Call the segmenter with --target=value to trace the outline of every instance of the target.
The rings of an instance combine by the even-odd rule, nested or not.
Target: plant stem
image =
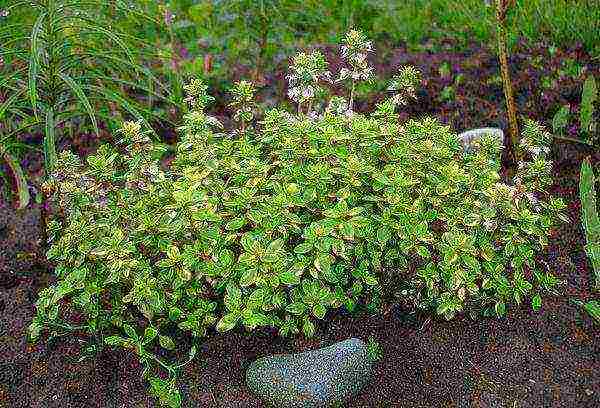
[[[254,72],[253,77],[254,82],[259,82],[259,78],[262,78],[262,67],[265,55],[268,38],[269,29],[268,24],[268,19],[263,15],[261,19],[261,28],[260,41],[258,47],[258,53],[257,58],[255,64],[255,68]]]
[[[349,109],[350,110],[352,111],[353,109],[353,104],[355,88],[355,82],[356,81],[352,80],[352,85],[350,94]]]
[[[47,10],[48,16],[47,23],[45,28],[48,59],[47,95],[49,104],[49,109],[54,109],[59,99],[58,72],[58,57],[56,53],[56,49],[54,45],[58,42],[58,35],[54,25],[56,16],[56,4],[53,0],[47,2]],[[45,190],[41,187],[42,202],[40,210],[41,236],[41,253],[44,254],[48,245],[47,226],[49,216],[47,206],[48,196]],[[56,140],[54,140],[46,147],[52,151],[50,155],[56,156],[55,150],[56,148]],[[48,163],[45,163],[45,168],[48,169]],[[45,174],[47,178],[51,174]],[[46,134],[45,138],[49,137]]]
[[[48,321],[50,322],[46,322],[47,325],[54,328],[59,328],[64,329],[70,331],[75,331],[80,330],[89,329],[89,325],[81,326],[73,326],[68,324],[53,322]]]
[[[509,123],[509,134],[507,150],[509,155],[509,168],[514,168],[519,160],[520,155],[517,149],[519,142],[519,134],[516,111],[516,104],[514,98],[513,89],[509,71],[507,41],[507,12],[509,7],[508,0],[496,0],[496,8],[498,35],[498,49],[505,97]]]
[[[588,142],[586,141],[568,137],[564,136],[556,136],[554,135],[553,137],[558,140],[568,141],[576,143],[584,144],[589,146],[593,146],[593,143]]]

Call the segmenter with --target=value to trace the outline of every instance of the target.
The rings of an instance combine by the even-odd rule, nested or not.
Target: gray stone
[[[372,371],[372,362],[367,355],[367,346],[361,339],[351,338],[320,349],[297,354],[282,354],[260,358],[250,365],[246,374],[246,382],[252,392],[273,406],[279,408],[293,408],[330,407],[335,404],[346,401],[360,391],[370,379]]]
[[[483,135],[490,134],[499,139],[503,145],[504,139],[504,134],[502,129],[496,128],[478,128],[463,132],[458,135],[459,140],[461,143],[465,152],[472,152],[472,146],[474,141],[480,139]]]

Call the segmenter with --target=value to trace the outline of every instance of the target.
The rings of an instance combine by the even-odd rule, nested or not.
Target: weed
[[[368,356],[371,361],[378,361],[382,358],[383,354],[383,352],[380,345],[375,339],[373,336],[370,336],[367,343],[367,352]]]

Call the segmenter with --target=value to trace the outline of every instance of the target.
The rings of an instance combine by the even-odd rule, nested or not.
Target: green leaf
[[[247,287],[253,285],[256,281],[258,276],[257,275],[257,270],[253,268],[249,269],[244,270],[240,279],[240,286],[243,287]]]
[[[370,286],[374,286],[377,285],[378,282],[376,277],[372,275],[368,274],[365,274],[363,277],[365,283]]]
[[[0,105],[0,121],[4,121],[4,118],[5,112],[9,110],[9,109],[13,104],[14,103],[18,101],[21,96],[25,91],[24,89],[20,89],[15,92],[1,104]],[[0,88],[2,87],[0,84]]]
[[[170,408],[181,408],[181,397],[179,391],[175,385],[175,377],[170,380],[164,380],[158,377],[150,377],[148,380],[150,384],[151,388],[151,392],[160,402],[160,406],[166,406]]]
[[[319,303],[313,306],[312,311],[313,315],[320,319],[323,319],[326,313],[326,309],[324,305]]]
[[[262,313],[253,312],[251,315],[244,319],[244,324],[252,329],[253,329],[259,326],[266,326],[270,324],[270,320],[269,317]]]
[[[225,229],[229,231],[233,231],[241,229],[246,223],[246,221],[244,217],[237,217],[239,218],[235,218],[230,221],[225,225]]]
[[[258,288],[251,293],[247,300],[247,303],[248,307],[255,308],[260,308],[264,302],[266,295],[266,290],[263,288]]]
[[[596,323],[600,323],[600,302],[599,302],[595,300],[593,300],[586,302],[583,306],[584,310],[586,310],[590,315],[596,322]]]
[[[234,255],[232,251],[227,249],[224,249],[219,252],[219,265],[224,268],[227,268],[233,265],[234,261]]]
[[[110,38],[110,40],[114,41],[124,51],[128,58],[131,62],[135,62],[135,59],[129,48],[122,40],[109,29],[105,29],[99,25],[95,24],[95,22],[86,19],[90,24],[85,27],[91,31],[95,31],[103,34]]]
[[[241,289],[233,284],[229,284],[226,289],[226,294],[224,298],[224,302],[227,309],[231,312],[240,311],[242,304],[242,294]]]
[[[356,302],[352,299],[351,298],[347,298],[344,302],[344,304],[349,313],[354,311],[356,306]]]
[[[600,249],[600,221],[597,211],[595,180],[594,174],[588,158],[583,160],[580,175],[579,188],[580,194],[582,223],[584,228],[587,245],[586,246],[586,251],[590,259],[593,269],[595,277],[595,289],[600,292]]]
[[[92,85],[86,85],[84,88],[95,92],[99,94],[103,95],[106,100],[116,103],[120,108],[124,109],[144,125],[147,129],[151,130],[156,140],[158,141],[158,137],[148,121],[140,113],[128,100],[124,98],[120,95],[108,88],[101,87]]]
[[[243,234],[240,240],[242,247],[246,252],[250,252],[253,250],[253,246],[255,241],[253,235],[249,232]]]
[[[304,303],[300,302],[293,302],[288,305],[285,310],[289,313],[296,315],[300,315],[304,313],[306,311],[307,307]]]
[[[152,327],[148,327],[145,329],[144,338],[144,344],[148,344],[149,343],[158,335],[158,331],[156,328]]]
[[[506,306],[504,302],[497,302],[495,306],[495,310],[498,317],[501,317],[505,315],[506,311]]]
[[[292,271],[286,271],[279,274],[279,278],[281,282],[282,283],[286,285],[298,285],[300,282],[300,277],[299,277]]]
[[[307,318],[308,319],[305,319],[303,326],[303,332],[305,335],[305,336],[309,338],[313,336],[315,332],[315,327],[314,323]]]
[[[267,248],[267,253],[272,254],[274,254],[280,252],[283,248],[284,244],[284,240],[281,238],[271,242]]]
[[[540,295],[538,294],[536,294],[532,299],[532,307],[535,312],[539,311],[542,305],[542,300]]]
[[[347,240],[352,240],[354,239],[355,231],[354,226],[349,222],[344,222],[342,225],[342,231],[343,237]]]
[[[355,296],[359,296],[363,291],[363,286],[360,281],[355,281],[352,286],[351,289],[352,294]]]
[[[167,336],[163,335],[159,335],[159,342],[160,346],[168,350],[174,350],[175,348],[175,344],[171,338]]]
[[[39,321],[35,320],[29,325],[28,330],[28,341],[34,342],[38,340],[40,336],[41,332],[43,328],[42,324]]]
[[[224,332],[233,329],[241,317],[239,313],[229,313],[225,315],[217,322],[216,329],[219,332]]]
[[[196,356],[197,351],[197,347],[194,345],[193,345],[190,350],[189,354],[188,355],[188,359],[191,360]]]
[[[180,251],[178,247],[174,245],[171,245],[167,251],[167,257],[171,260],[176,262],[180,260],[181,256],[181,255]]]
[[[297,254],[305,254],[309,252],[313,249],[313,244],[310,242],[304,242],[298,245],[294,248],[294,252]]]
[[[116,346],[123,345],[127,343],[127,339],[123,338],[119,336],[111,336],[104,338],[105,345],[106,344],[110,346]]]
[[[429,249],[427,247],[420,245],[415,248],[417,253],[421,258],[428,260],[431,256]]]
[[[378,228],[377,233],[377,239],[380,245],[383,246],[391,239],[391,230],[389,227],[383,226]]]
[[[471,270],[477,272],[481,270],[481,266],[479,262],[474,256],[468,254],[464,254],[460,256],[462,260],[465,265],[466,266]]]
[[[39,59],[39,51],[40,47],[39,40],[39,36],[43,29],[42,25],[47,15],[46,11],[39,14],[39,15],[33,26],[30,38],[31,45],[28,72],[28,86],[30,102],[35,115],[37,118],[37,102],[38,98],[37,85],[38,70],[40,62]]]
[[[30,199],[29,189],[26,181],[24,173],[18,160],[10,154],[4,150],[3,155],[2,155],[12,173],[15,180],[17,184],[17,191],[19,198],[19,209],[25,209],[29,203]],[[0,145],[0,151],[4,148]]]
[[[92,123],[95,132],[99,137],[99,132],[96,121],[95,115],[91,105],[88,99],[80,85],[75,82],[71,77],[64,73],[59,73],[59,76],[65,83],[73,92],[79,101],[85,108]]]
[[[174,322],[176,322],[180,317],[183,313],[182,310],[176,307],[174,307],[169,310],[169,319]]]
[[[329,283],[335,284],[340,283],[340,277],[338,272],[337,274],[335,269],[334,271],[334,268],[328,268],[327,270],[322,272],[323,276],[324,279]]]
[[[317,256],[317,257],[314,262],[314,265],[316,269],[324,273],[325,274],[329,274],[329,273],[331,269],[331,265],[333,261],[333,257],[331,255],[322,253]]]
[[[125,332],[130,338],[135,340],[136,341],[140,340],[137,334],[132,326],[128,324],[124,324],[123,327],[123,328]]]

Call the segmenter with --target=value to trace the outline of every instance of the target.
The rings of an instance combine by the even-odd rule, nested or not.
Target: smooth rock
[[[260,358],[251,364],[246,373],[246,382],[251,391],[266,402],[277,408],[295,408],[330,407],[336,403],[344,402],[359,392],[370,379],[372,371],[372,362],[367,355],[367,346],[361,339],[351,338],[320,349],[294,354],[282,354]]]
[[[502,129],[496,128],[479,128],[475,129],[469,130],[459,134],[458,137],[462,145],[465,152],[472,152],[472,146],[474,141],[480,139],[483,135],[490,134],[499,139],[503,145],[504,141],[504,134]]]

